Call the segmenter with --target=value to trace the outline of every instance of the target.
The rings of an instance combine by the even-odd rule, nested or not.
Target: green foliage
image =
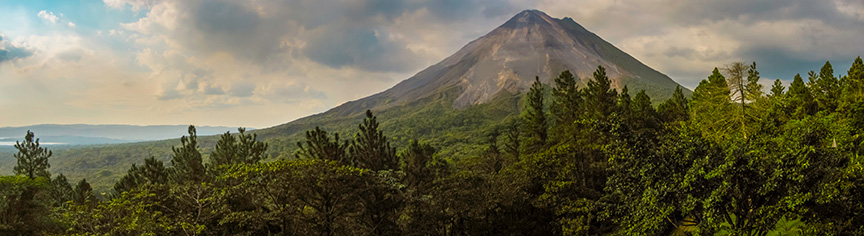
[[[359,126],[359,132],[355,135],[348,148],[351,161],[356,167],[370,169],[375,171],[382,170],[390,170],[398,168],[399,164],[399,160],[395,148],[391,147],[390,143],[387,138],[379,128],[379,124],[376,117],[372,115],[371,111],[367,110],[366,117]]]
[[[205,168],[202,162],[202,156],[199,149],[195,127],[190,125],[188,129],[189,136],[185,136],[181,137],[181,147],[172,147],[173,157],[171,161],[172,165],[171,172],[171,177],[173,181],[180,182],[200,182],[204,180],[205,176]]]
[[[345,164],[349,164],[350,162],[347,158],[348,141],[340,142],[339,135],[338,133],[334,133],[332,142],[326,131],[322,130],[316,126],[314,130],[306,131],[306,140],[305,145],[300,142],[296,143],[299,149],[294,156],[299,159],[313,159],[333,161]]]
[[[685,121],[689,119],[690,109],[689,105],[689,101],[684,95],[682,90],[680,86],[678,86],[670,99],[660,104],[657,108],[660,117],[665,121]]]
[[[23,143],[16,141],[15,147],[18,151],[18,153],[14,155],[18,162],[14,169],[14,173],[24,175],[31,179],[35,179],[37,177],[51,178],[48,169],[50,166],[47,159],[50,158],[53,153],[45,148],[40,147],[38,138],[34,140],[34,133],[28,130]]]
[[[707,80],[702,80],[694,91],[690,109],[691,117],[690,121],[695,126],[699,128],[703,135],[715,140],[720,140],[729,136],[739,129],[734,128],[737,123],[732,119],[718,119],[718,117],[729,117],[728,114],[734,114],[733,107],[731,103],[729,87],[724,76],[723,76],[716,67]]]
[[[548,136],[548,127],[544,102],[544,97],[543,86],[538,77],[535,77],[535,80],[526,96],[527,98],[527,102],[523,116],[526,134],[525,141],[525,148],[528,153],[533,153],[538,151],[543,148],[546,144]]]
[[[368,110],[360,126],[341,124],[360,121],[358,116],[335,118],[338,132],[357,132],[349,142],[341,141],[336,133],[311,124],[303,142],[292,142],[269,133],[226,135],[206,138],[208,148],[201,148],[193,126],[173,149],[172,167],[166,168],[161,158],[149,157],[142,164],[134,163],[116,184],[109,200],[101,201],[88,181],[81,177],[74,189],[63,174],[49,180],[45,168],[12,176],[0,176],[0,235],[517,235],[864,235],[864,132],[864,105],[854,87],[859,79],[859,58],[833,88],[830,63],[806,85],[799,75],[787,91],[776,81],[770,94],[762,93],[755,65],[739,66],[729,81],[717,69],[697,87],[690,102],[681,88],[655,110],[645,90],[632,95],[627,86],[616,92],[600,66],[586,87],[578,90],[571,75],[561,73],[553,89],[550,117],[545,116],[543,87],[537,78],[532,90],[524,100],[510,94],[498,94],[494,102],[454,111],[450,92],[412,104],[380,112],[382,123]],[[536,143],[541,122],[551,135],[541,146]],[[840,100],[818,100],[838,91]],[[297,143],[299,152],[283,148],[290,143]],[[209,156],[211,164],[204,168],[201,160]],[[280,160],[266,160],[273,152]],[[421,143],[417,137],[432,137]]]
[[[210,169],[212,170],[224,165],[232,165],[242,163],[251,164],[267,158],[266,154],[268,146],[268,144],[257,140],[257,134],[246,134],[244,128],[238,128],[238,134],[236,137],[228,132],[227,132],[221,136],[219,141],[217,141],[214,151],[210,155]]]
[[[554,119],[554,128],[550,130],[555,139],[562,141],[570,138],[565,134],[572,133],[575,127],[574,123],[581,112],[582,104],[582,94],[578,88],[575,78],[568,69],[554,79],[554,87],[552,90],[553,101],[550,107],[550,111]]]

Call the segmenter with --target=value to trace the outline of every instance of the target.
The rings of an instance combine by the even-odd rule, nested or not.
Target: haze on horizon
[[[0,0],[0,114],[0,126],[20,126],[49,123],[70,124],[181,124],[262,127],[277,125],[382,91],[458,50],[465,44],[485,34],[524,9],[538,9],[556,18],[569,17],[640,61],[692,89],[716,67],[734,61],[756,61],[765,80],[789,80],[796,74],[818,69],[829,59],[841,75],[855,56],[864,49],[864,2],[858,0],[796,1],[775,0],[755,1],[748,0],[684,2],[669,0],[648,1],[482,0],[439,1],[350,0],[336,1],[304,0],[291,1],[149,0],[15,1]]]

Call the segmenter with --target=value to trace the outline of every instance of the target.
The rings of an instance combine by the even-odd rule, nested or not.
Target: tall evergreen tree
[[[553,136],[558,142],[573,136],[568,134],[573,134],[574,123],[577,119],[580,112],[582,100],[581,93],[578,88],[576,80],[573,74],[568,70],[564,70],[554,81],[554,86],[552,90],[553,101],[550,107],[550,110],[554,118],[555,128],[550,130]]]
[[[215,149],[210,156],[210,169],[214,170],[218,167],[224,165],[232,165],[244,163],[249,164],[255,163],[265,158],[268,145],[265,143],[257,141],[257,134],[249,134],[245,133],[245,128],[238,128],[238,135],[234,136],[229,131],[222,135],[216,145]]]
[[[85,180],[87,179],[83,179],[75,186],[74,190],[73,201],[77,204],[81,205],[86,204],[90,204],[95,203],[95,197],[92,192],[93,190],[90,184]]]
[[[758,102],[759,99],[763,98],[764,94],[762,90],[763,88],[762,84],[759,83],[760,74],[756,68],[756,62],[753,62],[750,66],[747,72],[748,74],[747,80],[747,84],[744,86],[746,91],[747,96],[746,99],[752,102]]]
[[[853,62],[849,70],[848,70],[846,78],[847,78],[848,82],[847,88],[844,97],[844,101],[850,106],[851,104],[858,103],[864,101],[864,62],[859,55]]]
[[[791,110],[790,112],[793,117],[799,119],[803,118],[806,116],[814,114],[816,110],[816,104],[814,103],[814,99],[809,88],[805,84],[800,74],[796,74],[791,84],[787,93],[788,99],[788,105]]]
[[[13,156],[17,159],[17,166],[14,167],[14,173],[20,175],[24,175],[31,179],[35,179],[37,177],[51,178],[48,169],[50,165],[47,160],[52,156],[53,152],[40,146],[38,138],[34,140],[35,134],[28,130],[25,136],[25,139],[23,143],[16,141],[15,147],[19,152]]]
[[[55,207],[62,205],[68,201],[72,200],[73,196],[73,191],[72,187],[65,176],[66,175],[60,174],[51,180],[51,196],[54,202]]]
[[[664,122],[685,121],[689,119],[689,100],[684,96],[682,88],[677,85],[672,97],[658,106],[657,110],[660,116]]]
[[[397,169],[399,165],[399,160],[395,150],[390,144],[387,138],[379,128],[379,124],[376,118],[370,110],[366,110],[366,119],[359,126],[359,132],[355,135],[355,139],[351,142],[348,149],[351,158],[356,167],[370,169],[375,171]]]
[[[145,184],[165,184],[168,182],[169,174],[162,161],[157,160],[156,158],[151,156],[145,160],[145,164],[139,167],[135,164],[128,170],[126,175],[121,178],[114,186],[114,190],[118,194],[128,191]]]
[[[506,133],[505,133],[507,140],[504,144],[503,149],[506,154],[511,156],[512,160],[519,160],[521,155],[521,127],[518,118],[509,124],[506,128]]]
[[[529,135],[526,141],[526,150],[530,153],[538,152],[542,147],[546,145],[547,137],[547,121],[544,106],[544,97],[543,86],[538,77],[536,77],[527,95],[528,102],[527,100],[526,112],[522,115]]]
[[[593,80],[587,82],[586,88],[584,90],[586,112],[587,118],[592,119],[603,120],[609,116],[614,111],[616,107],[617,92],[611,88],[611,82],[606,73],[606,69],[602,66],[598,66],[598,67],[593,74]]]
[[[432,182],[435,178],[435,172],[430,166],[433,161],[434,155],[436,151],[434,147],[426,143],[421,143],[416,140],[412,140],[409,144],[408,149],[401,154],[402,158],[404,161],[401,170],[405,173],[404,182],[409,189],[415,191],[416,194],[427,194],[431,189]]]
[[[660,123],[657,112],[654,108],[651,103],[650,97],[646,94],[644,90],[641,90],[634,98],[631,104],[631,113],[630,118],[632,122],[630,124],[634,129],[638,133],[646,135],[649,135],[654,132],[660,127],[659,123]]]
[[[771,93],[769,94],[769,98],[783,98],[781,97],[785,95],[785,88],[782,83],[781,79],[776,79],[773,84],[771,89]]]
[[[691,103],[691,121],[702,131],[703,135],[713,138],[716,140],[732,134],[735,130],[737,121],[728,118],[730,114],[735,114],[730,99],[730,91],[724,76],[715,68],[707,80],[702,80],[693,93],[693,99]]]
[[[826,61],[818,74],[812,71],[809,74],[809,81],[808,86],[810,87],[812,94],[818,105],[820,110],[834,111],[838,106],[841,91],[838,79],[833,74],[834,71],[830,62]]]
[[[202,162],[202,156],[198,149],[197,136],[196,130],[194,126],[190,125],[188,129],[189,136],[181,136],[181,147],[172,147],[173,157],[171,161],[172,165],[172,179],[177,182],[200,182],[204,181],[205,175],[205,168]]]
[[[332,141],[327,132],[316,126],[314,130],[306,131],[305,137],[306,137],[305,145],[301,142],[297,142],[298,150],[294,157],[300,158],[317,159],[323,160],[336,161],[342,164],[350,164],[346,156],[346,150],[348,146],[348,141],[340,141],[339,133],[334,133]]]
[[[621,89],[621,93],[618,96],[618,108],[616,109],[619,115],[622,119],[627,120],[633,120],[632,113],[632,100],[629,94],[629,90],[626,85]]]

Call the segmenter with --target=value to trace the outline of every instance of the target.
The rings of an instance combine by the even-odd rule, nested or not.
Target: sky
[[[692,89],[714,69],[734,61],[756,62],[766,85],[773,79],[790,80],[796,74],[818,69],[830,60],[837,74],[845,74],[854,58],[864,53],[864,0],[715,0],[693,1],[667,0],[600,1],[586,0],[433,0],[89,0],[39,1],[0,0],[0,126],[19,126],[39,124],[130,124],[137,125],[182,124],[235,126],[262,128],[289,122],[386,89],[441,60],[525,9],[538,9],[556,18],[569,17],[649,66]]]

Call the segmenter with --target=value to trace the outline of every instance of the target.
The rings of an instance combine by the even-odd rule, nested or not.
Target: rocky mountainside
[[[600,65],[606,67],[608,76],[613,80],[613,87],[619,89],[627,86],[632,91],[645,90],[656,101],[664,100],[669,97],[678,84],[665,75],[650,68],[583,27],[570,18],[557,19],[537,10],[526,10],[516,15],[505,23],[484,36],[472,41],[454,54],[440,62],[427,68],[390,89],[366,98],[346,103],[327,112],[342,115],[356,114],[369,109],[378,110],[414,101],[454,87],[459,88],[461,93],[452,104],[456,109],[489,102],[495,94],[505,90],[511,93],[519,93],[527,90],[535,76],[539,76],[542,82],[548,83],[563,70],[570,70],[584,83],[591,79],[593,71]]]

